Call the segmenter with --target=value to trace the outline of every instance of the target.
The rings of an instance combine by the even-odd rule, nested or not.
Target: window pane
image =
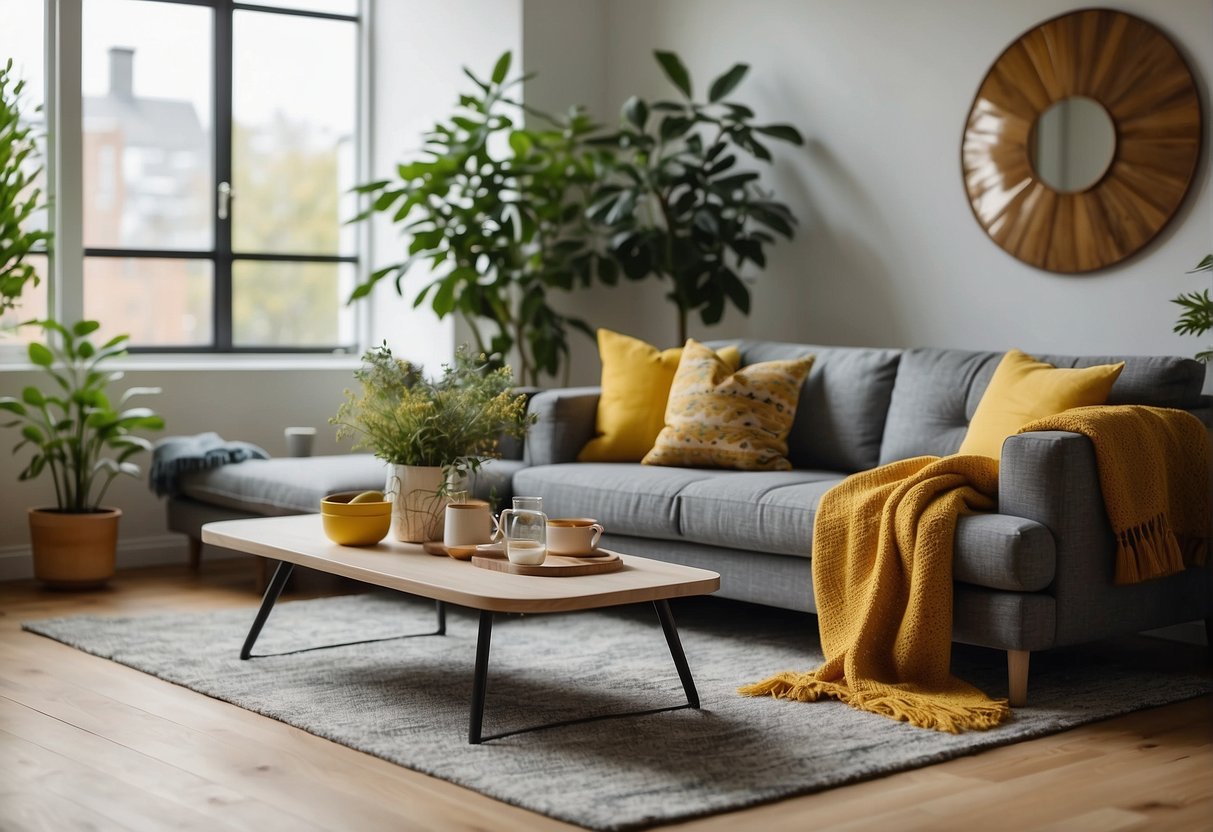
[[[100,321],[105,338],[126,332],[130,337],[130,346],[206,346],[212,344],[213,265],[207,260],[91,257],[84,260],[84,307],[86,317]]]
[[[298,10],[340,14],[352,16],[358,14],[358,0],[251,0],[252,5],[256,5]]]
[[[0,344],[14,342],[24,344],[34,340],[42,340],[44,334],[40,328],[30,327],[10,329],[20,322],[32,319],[43,319],[47,317],[48,303],[48,286],[47,277],[49,266],[46,255],[30,255],[23,261],[33,266],[40,283],[35,287],[27,280],[16,309],[8,310],[0,319]]]
[[[233,264],[233,340],[237,347],[297,347],[320,346],[329,347],[351,345],[355,341],[352,311],[344,302],[353,288],[355,277],[353,264],[238,261]]]
[[[242,253],[353,254],[356,231],[343,223],[357,212],[348,191],[354,184],[356,108],[357,28],[355,23],[257,12],[238,12],[234,15],[233,124],[233,250]]]
[[[84,240],[86,247],[124,247],[152,249],[210,249],[213,243],[212,196],[213,169],[211,132],[212,70],[211,47],[212,11],[202,7],[135,0],[86,0],[83,9],[82,83],[84,131]]]

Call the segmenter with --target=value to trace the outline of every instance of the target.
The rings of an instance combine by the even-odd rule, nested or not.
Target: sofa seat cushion
[[[811,557],[812,532],[817,506],[823,494],[844,478],[833,472],[799,470],[790,472],[721,472],[712,478],[688,484],[678,497],[681,539],[708,545],[802,557]],[[1054,538],[1046,527],[1032,520],[996,514],[978,514],[959,518],[954,547],[954,580],[995,589],[1014,591],[1041,591],[1053,581],[1055,566]]]
[[[714,477],[716,472],[707,470],[646,466],[636,463],[570,463],[522,468],[515,476],[513,485],[515,495],[543,496],[545,513],[550,517],[591,517],[603,524],[607,532],[641,537],[674,538],[679,536],[677,501],[679,493],[689,484]]]
[[[370,454],[344,454],[329,456],[251,460],[185,475],[180,481],[181,493],[195,500],[256,515],[271,516],[318,512],[322,497],[336,492],[384,489],[388,469],[383,461]]]
[[[817,504],[823,494],[845,478],[837,472],[795,470],[786,472],[719,472],[717,476],[686,485],[680,496],[680,526],[683,539],[710,545],[804,557],[810,556],[813,524]]]

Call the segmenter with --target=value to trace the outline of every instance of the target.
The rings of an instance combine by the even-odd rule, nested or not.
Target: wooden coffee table
[[[346,547],[330,542],[323,534],[320,515],[301,515],[213,522],[202,526],[202,542],[279,561],[242,649],[240,659],[254,658],[252,649],[295,564],[436,601],[438,626],[433,635],[445,635],[445,603],[452,603],[480,611],[469,728],[470,744],[536,729],[564,725],[626,714],[601,715],[481,736],[493,618],[495,612],[540,613],[584,610],[652,601],[687,698],[687,704],[653,709],[644,713],[699,707],[699,700],[667,599],[711,593],[719,589],[719,575],[715,572],[623,554],[624,568],[610,573],[559,578],[508,574],[475,567],[470,562],[428,555],[417,545],[388,540],[371,547]]]

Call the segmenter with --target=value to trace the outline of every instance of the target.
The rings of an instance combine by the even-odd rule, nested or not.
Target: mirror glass
[[[1116,132],[1113,122],[1106,109],[1092,98],[1073,96],[1058,101],[1042,113],[1035,124],[1029,144],[1032,165],[1040,179],[1053,190],[1064,193],[1074,193],[1088,190],[1102,179],[1113,159],[1116,147]]]

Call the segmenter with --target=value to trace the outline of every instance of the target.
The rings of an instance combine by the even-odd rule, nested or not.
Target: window
[[[238,352],[352,350],[357,342],[353,312],[344,304],[357,280],[357,235],[344,221],[357,213],[348,193],[357,180],[359,24],[357,0],[295,0],[250,4],[219,0],[83,0],[81,78],[83,132],[83,307],[85,316],[99,320],[107,334],[130,333],[132,350]]]

